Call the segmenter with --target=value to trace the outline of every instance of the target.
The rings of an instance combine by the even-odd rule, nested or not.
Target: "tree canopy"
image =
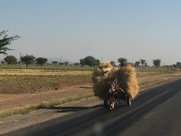
[[[4,58],[4,61],[8,64],[17,64],[17,58],[15,56],[11,55],[7,56]]]
[[[43,57],[38,57],[37,59],[36,57],[36,62],[37,64],[42,66],[43,65],[47,63],[48,59]]]
[[[86,66],[84,65],[92,66],[96,66],[100,64],[100,60],[96,59],[92,56],[89,56],[85,57],[85,58],[80,60],[81,67],[82,66]]]
[[[159,68],[161,64],[161,60],[159,59],[155,59],[154,61],[153,59],[153,65],[157,68],[158,66]]]
[[[116,66],[116,62],[114,61],[110,61],[110,63],[112,66]]]
[[[121,68],[122,67],[126,66],[127,62],[127,59],[125,58],[118,58],[118,62],[121,64],[119,64]]]
[[[141,62],[140,61],[136,61],[135,63],[135,67],[140,67]]]
[[[35,61],[35,57],[32,55],[27,55],[23,56],[20,58],[23,63],[26,64],[26,68],[28,68],[28,65],[33,64]]]
[[[142,59],[140,59],[140,64],[141,62],[142,67],[146,65],[146,60]]]
[[[0,34],[0,54],[7,54],[8,49],[9,50],[13,50],[7,47],[7,46],[11,44],[11,42],[21,37],[17,36],[19,35],[11,36],[9,37],[6,33],[8,32],[6,31],[1,31]]]
[[[177,68],[181,68],[181,62],[177,62],[176,65]]]

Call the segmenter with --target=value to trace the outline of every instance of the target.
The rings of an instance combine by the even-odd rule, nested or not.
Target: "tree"
[[[142,59],[140,59],[140,60],[142,67],[145,66],[146,62],[146,60]]]
[[[64,63],[65,66],[69,65],[69,63],[70,62],[66,61]]]
[[[48,59],[43,57],[38,57],[37,59],[36,57],[36,62],[37,64],[42,66],[43,65],[47,63]]]
[[[4,61],[8,64],[17,64],[17,58],[15,56],[11,55],[7,56],[4,58]]]
[[[35,57],[32,55],[25,55],[27,56],[23,56],[20,58],[23,63],[26,64],[26,70],[28,67],[28,65],[33,64],[35,61]]]
[[[81,66],[85,66],[85,60],[84,59],[80,59],[80,64]]]
[[[111,61],[110,63],[112,66],[116,66],[116,62],[115,61]]]
[[[100,64],[100,60],[96,59],[95,58],[91,56],[89,56],[85,57],[85,58],[80,60],[81,67],[82,66],[87,65],[93,67],[91,66],[96,66]]]
[[[155,59],[154,61],[153,59],[153,64],[156,68],[160,67],[161,64],[161,60],[159,59]]]
[[[177,62],[176,65],[177,68],[181,68],[181,62]]]
[[[135,67],[140,67],[141,62],[140,61],[136,61],[135,63]]]
[[[52,65],[57,65],[58,63],[58,61],[52,61]]]
[[[65,64],[63,62],[59,62],[58,65],[62,65],[61,66]]]
[[[122,67],[126,66],[127,62],[127,59],[125,58],[118,58],[118,62],[120,63],[119,66]]]
[[[80,66],[80,63],[79,62],[75,62],[74,65],[75,66]]]
[[[8,32],[6,31],[1,31],[0,34],[0,54],[7,54],[7,51],[10,50],[11,50],[11,49],[7,47],[7,46],[11,44],[11,42],[19,38],[21,38],[17,35],[9,37],[6,33]]]
[[[145,67],[148,67],[147,61],[145,64]]]
[[[1,64],[5,64],[5,61],[1,61]]]

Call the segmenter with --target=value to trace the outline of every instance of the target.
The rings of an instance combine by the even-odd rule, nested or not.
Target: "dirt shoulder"
[[[60,90],[56,90],[44,92],[29,94],[0,94],[0,115],[1,115],[9,111],[11,111],[14,109],[19,109],[24,107],[28,107],[36,105],[50,101],[56,100],[63,101],[67,99],[76,98],[82,98],[89,95],[93,95],[93,93],[92,89],[90,85],[84,85],[84,87],[83,88],[80,84],[79,86],[68,87]]]
[[[95,97],[93,97],[89,98],[83,99],[79,101],[75,101],[60,105],[55,107],[51,109],[42,109],[37,111],[31,112],[27,114],[20,115],[16,115],[6,118],[0,120],[0,135],[3,134],[17,130],[23,128],[38,124],[52,119],[58,118],[62,118],[67,115],[75,113],[81,110],[84,110],[89,108],[93,108],[98,105],[102,104],[102,101]]]

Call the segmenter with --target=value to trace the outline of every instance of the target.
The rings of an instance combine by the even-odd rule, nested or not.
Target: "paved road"
[[[58,118],[38,125],[19,130],[5,135],[10,136],[118,136],[166,136],[180,136],[181,134],[181,80],[177,80],[161,86],[147,90],[140,94],[134,102],[132,106],[128,107],[124,103],[113,111],[108,111],[101,106],[103,105],[98,105],[94,107],[88,108],[80,111],[75,114],[67,116],[63,118]],[[80,110],[82,107],[64,107],[64,111],[76,110]]]

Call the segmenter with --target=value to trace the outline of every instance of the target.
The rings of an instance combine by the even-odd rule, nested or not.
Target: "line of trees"
[[[9,55],[5,57],[4,60],[6,64],[15,64],[22,63],[26,65],[26,67],[27,69],[29,65],[33,64],[37,64],[41,66],[47,64],[48,60],[47,58],[41,57],[36,58],[32,55],[28,55],[22,56],[21,55],[19,63],[16,57],[12,55]],[[88,66],[92,67],[96,66],[100,64],[100,60],[95,58],[92,56],[88,56],[80,60],[80,63],[74,63],[73,65],[79,66],[78,65],[84,66]],[[134,63],[129,63],[128,60],[125,58],[122,57],[117,59],[118,62],[120,67],[123,67],[128,64],[128,63],[134,65],[136,67],[146,67],[148,66],[146,60],[142,59],[141,59],[133,64]],[[160,59],[156,59],[154,60],[153,61],[153,65],[157,68],[161,66],[161,61]],[[69,62],[64,62],[52,61],[52,65],[69,65]],[[115,61],[111,61],[111,64],[114,66],[116,66],[116,62]],[[177,62],[176,66],[179,67],[181,67],[181,63]]]
[[[145,59],[141,59],[138,61],[137,61],[133,64],[128,62],[128,60],[126,58],[122,57],[120,58],[118,58],[118,62],[120,67],[123,67],[128,64],[128,63],[134,65],[136,67],[147,67],[148,65],[147,66],[147,61]],[[153,65],[157,68],[161,66],[161,59],[157,59],[153,60]]]
[[[40,57],[36,58],[32,55],[28,55],[22,56],[20,58],[20,62],[18,62],[16,57],[12,55],[9,55],[5,57],[4,60],[7,64],[15,64],[22,63],[26,65],[26,69],[30,64],[37,64],[42,66],[47,63],[48,59],[43,57]]]
[[[147,67],[147,63],[146,60],[142,59],[138,60],[140,61],[136,61],[134,65],[136,66],[134,67]]]
[[[7,46],[11,44],[12,42],[12,41],[16,40],[20,38],[21,37],[17,35],[13,36],[8,36],[7,33],[9,31],[1,31],[0,34],[0,54],[7,54],[7,50],[13,50],[7,47]],[[40,57],[36,58],[32,55],[27,55],[20,57],[20,61],[26,65],[26,67],[27,69],[28,65],[36,63],[37,64],[42,66],[47,63],[48,59],[43,57]],[[100,60],[95,58],[92,56],[88,56],[83,59],[80,59],[80,63],[75,63],[75,65],[79,65],[83,66],[87,65],[88,66],[96,66],[100,64]],[[4,61],[8,64],[18,64],[17,59],[15,56],[11,55],[4,57]],[[135,62],[135,64],[131,64],[137,67],[140,67],[140,65],[143,67],[147,66],[147,64],[146,60],[142,59],[139,59],[141,60]],[[125,66],[128,62],[126,58],[122,57],[120,58],[118,58],[118,62],[120,67],[121,67]],[[161,66],[161,59],[157,59],[153,60],[153,65],[157,68]],[[181,62],[177,62],[175,65],[175,67],[177,67],[181,68]],[[68,62],[63,62],[65,63],[60,62],[59,65],[68,65]],[[52,64],[58,65],[58,61],[52,61]],[[111,61],[111,63],[114,67],[116,65],[115,62],[116,61]]]
[[[134,65],[136,67],[147,67],[148,65],[147,66],[147,61],[144,59],[140,59],[140,60],[135,62],[134,64],[127,61],[129,60],[125,59],[127,58],[121,57],[117,59],[118,62],[120,67],[123,67],[129,63],[130,64]],[[88,56],[83,59],[80,59],[80,65],[83,66],[87,65],[88,66],[96,66],[100,64],[100,60],[96,59],[95,58],[91,56]],[[161,59],[157,59],[153,60],[153,65],[157,68],[161,66]],[[111,63],[113,66],[117,66],[116,65],[115,61],[111,61]]]

